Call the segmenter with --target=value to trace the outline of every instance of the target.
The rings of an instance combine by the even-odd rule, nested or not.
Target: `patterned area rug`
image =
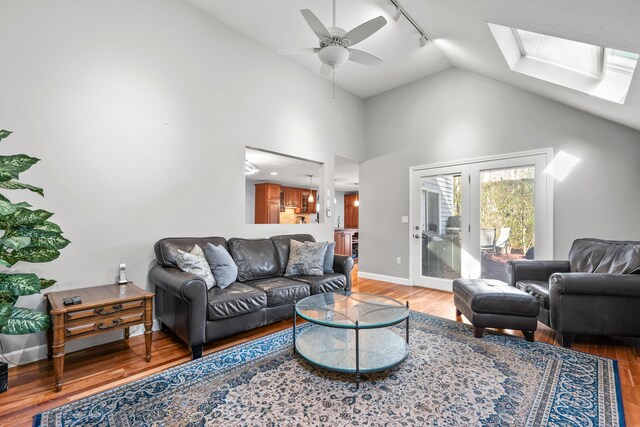
[[[470,326],[427,315],[411,312],[410,356],[399,366],[389,371],[365,376],[359,390],[355,387],[353,375],[333,373],[313,366],[292,354],[291,329],[193,361],[146,378],[36,415],[34,426],[259,426],[382,426],[624,426],[624,418],[616,361],[541,343],[528,343],[523,338],[488,332],[483,339],[473,338]],[[397,326],[397,332],[404,335],[404,326]]]

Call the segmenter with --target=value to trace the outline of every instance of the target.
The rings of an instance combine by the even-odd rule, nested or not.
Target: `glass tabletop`
[[[354,293],[325,293],[313,295],[303,299],[296,304],[296,311],[299,316],[313,323],[331,327],[355,329],[355,324],[357,320],[359,328],[366,329],[384,327],[398,323],[407,318],[409,314],[409,309],[399,301],[379,295],[352,292]]]

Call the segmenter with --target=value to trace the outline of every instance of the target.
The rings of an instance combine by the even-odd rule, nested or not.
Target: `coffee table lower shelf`
[[[409,350],[407,341],[401,336],[386,328],[366,329],[360,329],[334,328],[315,324],[299,332],[294,338],[294,351],[310,363],[329,370],[348,373],[355,373],[357,385],[359,386],[360,374],[387,370],[400,364],[407,358]]]

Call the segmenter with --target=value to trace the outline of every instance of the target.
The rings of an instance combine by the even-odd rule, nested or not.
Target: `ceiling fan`
[[[317,36],[319,40],[319,47],[281,50],[277,53],[285,55],[292,55],[316,53],[322,63],[321,68],[321,75],[327,76],[338,67],[349,61],[371,66],[379,65],[383,61],[373,55],[351,47],[371,36],[383,27],[387,22],[383,16],[379,16],[364,23],[347,32],[343,29],[336,26],[336,0],[333,0],[333,24],[332,28],[326,28],[311,10],[305,8],[300,11],[309,26]]]

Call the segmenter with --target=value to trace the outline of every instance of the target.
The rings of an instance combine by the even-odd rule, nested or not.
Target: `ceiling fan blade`
[[[343,40],[347,38],[350,42],[349,46],[352,46],[362,41],[370,36],[382,28],[387,22],[383,16],[379,16],[360,25],[348,32],[344,35]]]
[[[318,48],[294,48],[296,49],[292,49],[278,50],[277,53],[281,55],[296,55],[312,53],[316,53],[317,49]]]
[[[379,65],[383,61],[375,56],[360,50],[356,49],[349,49],[350,53],[349,61],[350,61],[366,65],[373,66]]]
[[[322,77],[326,77],[325,78],[330,76],[332,72],[332,68],[329,66],[323,63],[322,65],[321,63],[320,73]]]
[[[332,39],[331,35],[327,29],[311,10],[307,9],[302,9],[300,11],[309,26],[318,37],[320,40],[327,39]]]

